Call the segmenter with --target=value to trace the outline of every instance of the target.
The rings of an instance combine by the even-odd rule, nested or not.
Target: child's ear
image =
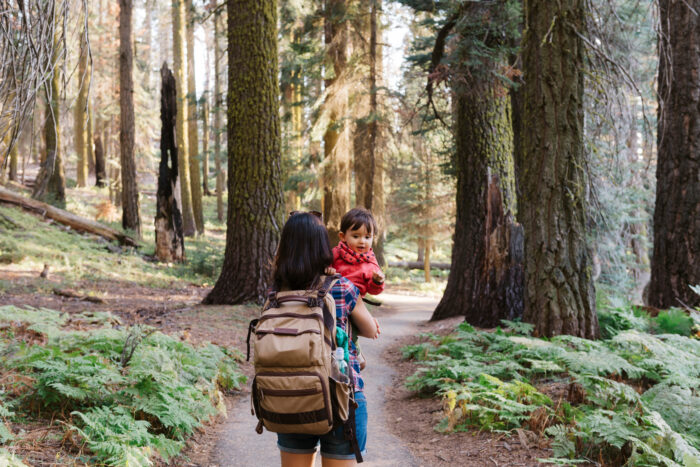
[[[339,232],[338,234],[339,238],[340,241],[345,242],[345,234],[343,232]]]

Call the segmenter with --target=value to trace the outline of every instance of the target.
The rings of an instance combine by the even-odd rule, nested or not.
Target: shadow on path
[[[382,294],[381,298],[384,303],[377,314],[382,332],[381,337],[374,341],[363,339],[360,342],[368,363],[362,374],[365,381],[365,393],[368,400],[369,420],[369,430],[366,461],[361,465],[374,467],[387,466],[416,466],[420,464],[398,438],[391,434],[388,427],[396,421],[388,420],[385,407],[385,392],[391,389],[393,371],[382,357],[384,350],[399,338],[417,332],[417,323],[428,320],[437,304],[437,299],[421,297],[386,294]],[[214,464],[221,467],[274,466],[279,465],[279,452],[276,445],[276,434],[265,431],[260,436],[254,431],[257,419],[251,415],[249,386],[248,391],[237,398],[228,418],[220,432],[221,436],[214,449],[212,457]],[[320,456],[317,456],[316,465],[321,466]]]

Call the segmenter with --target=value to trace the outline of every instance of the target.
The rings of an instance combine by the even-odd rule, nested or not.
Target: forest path
[[[384,351],[399,339],[416,332],[418,323],[428,320],[437,304],[437,299],[422,297],[387,294],[382,294],[383,305],[376,311],[375,315],[380,323],[382,334],[378,340],[361,339],[361,345],[368,362],[366,369],[362,372],[365,383],[365,393],[368,400],[369,422],[366,460],[362,465],[375,467],[386,466],[417,466],[422,465],[411,453],[401,440],[392,434],[389,426],[396,421],[388,419],[385,394],[392,386],[393,370],[383,357]],[[211,458],[213,464],[220,467],[247,466],[260,466],[264,467],[280,465],[279,452],[276,445],[276,434],[265,431],[260,436],[254,430],[257,421],[250,413],[250,381],[247,391],[237,398],[226,422],[220,431],[220,438],[215,445]],[[317,455],[316,465],[321,466],[321,458]]]

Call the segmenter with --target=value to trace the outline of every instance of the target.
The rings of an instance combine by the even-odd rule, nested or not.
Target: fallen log
[[[424,262],[420,261],[389,261],[388,263],[389,267],[393,267],[411,269],[424,269]],[[430,269],[449,270],[450,268],[450,263],[434,262],[430,262]]]
[[[17,205],[25,209],[42,215],[62,224],[66,225],[77,231],[85,232],[97,235],[112,241],[116,241],[123,245],[138,247],[137,241],[131,237],[123,233],[92,220],[84,218],[45,203],[19,195],[0,186],[0,202],[3,202]]]

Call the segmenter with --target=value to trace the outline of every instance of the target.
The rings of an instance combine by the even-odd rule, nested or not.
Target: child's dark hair
[[[374,235],[376,235],[378,230],[377,224],[373,216],[369,210],[361,207],[353,208],[342,216],[340,227],[340,232],[345,234],[350,229],[355,230],[363,226]]]
[[[293,215],[288,219],[283,228],[273,268],[273,280],[277,289],[289,288],[293,290],[310,289],[316,286],[325,269],[332,264],[333,256],[327,231],[319,218],[310,213],[298,213]]]

